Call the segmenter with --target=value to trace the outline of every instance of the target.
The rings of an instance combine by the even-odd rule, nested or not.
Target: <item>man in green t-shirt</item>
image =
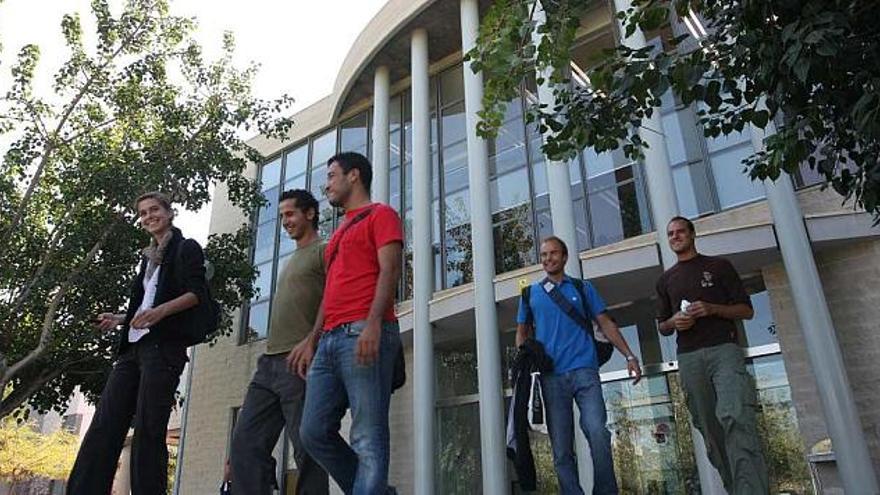
[[[279,210],[283,226],[291,238],[296,241],[297,249],[283,267],[278,279],[271,310],[266,353],[258,359],[257,369],[249,386],[234,429],[231,452],[232,477],[235,493],[266,495],[272,494],[275,478],[272,451],[284,426],[294,449],[294,456],[298,470],[296,493],[301,495],[328,494],[328,474],[302,449],[299,434],[306,384],[302,378],[288,370],[287,358],[293,348],[309,334],[315,322],[323,295],[325,272],[323,260],[325,247],[318,234],[319,206],[312,194],[304,190],[298,189],[284,192],[281,196]]]

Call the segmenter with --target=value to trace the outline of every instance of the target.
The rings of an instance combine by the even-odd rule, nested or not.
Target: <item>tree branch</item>
[[[3,374],[0,378],[0,390],[4,390],[6,386],[12,378],[44,353],[51,339],[55,314],[63,299],[76,279],[94,258],[109,235],[116,226],[116,220],[107,226],[97,242],[92,247],[87,255],[78,266],[68,277],[55,294],[44,316],[40,338],[37,346],[23,358],[5,369]]]
[[[6,230],[6,239],[12,238],[11,233],[15,231],[24,216],[28,204],[41,179],[42,175],[52,153],[57,148],[55,141],[69,118],[96,79],[95,73],[101,72],[109,66],[115,59],[141,31],[148,21],[144,19],[133,32],[130,36],[122,40],[118,48],[111,54],[106,57],[100,68],[89,76],[72,101],[63,112],[54,130],[47,139],[46,148],[24,196],[11,222]]]

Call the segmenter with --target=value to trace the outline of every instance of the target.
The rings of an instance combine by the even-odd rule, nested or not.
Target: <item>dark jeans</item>
[[[131,448],[131,489],[133,495],[166,495],[168,455],[166,443],[167,426],[180,376],[187,359],[185,346],[179,343],[163,342],[139,342],[130,346],[118,359],[113,368],[103,391],[94,417],[81,446],[68,481],[67,490],[68,495],[102,495],[110,493],[120,454],[129,428],[133,425],[134,433]]]
[[[308,384],[301,434],[303,443],[311,455],[326,468],[346,494],[363,495],[378,495],[397,492],[387,484],[390,451],[389,410],[393,371],[397,355],[401,345],[398,323],[385,322],[382,327],[378,359],[369,366],[356,364],[356,345],[363,326],[358,323],[338,327],[324,334],[320,342],[307,376]],[[339,435],[340,423],[348,406],[352,410],[352,420],[350,434],[351,446]]]
[[[329,492],[328,475],[304,450],[300,441],[299,431],[306,388],[305,381],[288,371],[285,360],[286,354],[260,356],[256,372],[248,388],[233,434],[231,454],[232,478],[235,493],[264,495],[272,493],[275,477],[275,462],[272,457],[272,451],[280,435],[282,428],[286,426],[288,436],[293,445],[298,474],[296,493],[300,495],[323,495]]]

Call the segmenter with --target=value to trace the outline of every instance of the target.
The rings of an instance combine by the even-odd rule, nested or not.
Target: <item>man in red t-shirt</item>
[[[370,201],[371,165],[364,155],[345,151],[328,160],[326,192],[331,204],[345,210],[345,220],[332,236],[325,250],[326,279],[323,302],[311,335],[294,349],[291,365],[307,382],[305,402],[300,430],[301,440],[306,449],[327,471],[347,494],[375,494],[396,493],[387,483],[390,449],[388,415],[394,367],[401,345],[393,304],[401,269],[402,232],[400,218],[390,206]],[[348,406],[352,410],[351,447],[339,435],[340,422]]]

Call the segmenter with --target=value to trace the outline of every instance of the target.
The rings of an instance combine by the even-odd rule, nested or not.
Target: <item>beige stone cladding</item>
[[[876,471],[880,472],[880,345],[880,240],[865,240],[817,250],[816,259],[823,288],[829,306],[848,376]],[[819,398],[813,369],[808,358],[802,331],[797,318],[784,268],[780,262],[762,269],[776,321],[780,343],[798,417],[799,426],[807,451],[820,440],[829,437]],[[825,493],[842,493],[842,489],[825,479]]]

